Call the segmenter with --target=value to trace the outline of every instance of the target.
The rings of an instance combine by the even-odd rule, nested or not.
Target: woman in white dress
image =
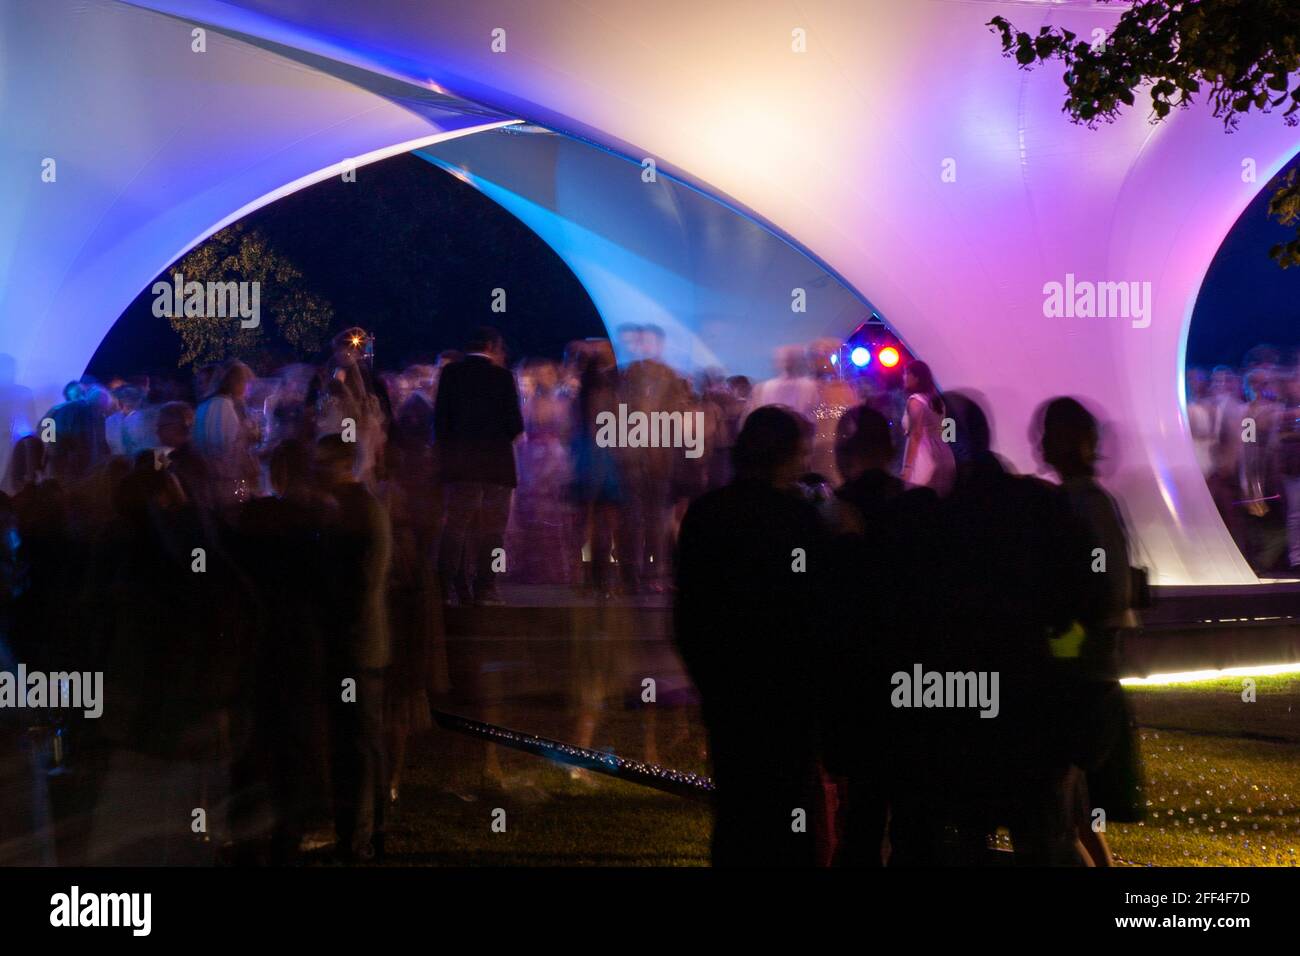
[[[942,496],[951,490],[955,473],[955,462],[950,445],[942,440],[942,424],[945,412],[944,403],[934,383],[931,371],[924,362],[917,361],[910,364],[904,372],[904,388],[908,395],[903,421],[906,438],[901,477],[908,486],[927,486]]]

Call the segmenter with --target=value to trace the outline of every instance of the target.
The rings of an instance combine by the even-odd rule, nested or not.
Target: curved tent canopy
[[[634,161],[653,158],[673,193],[688,184],[766,225],[873,302],[947,387],[973,388],[986,395],[999,449],[1024,471],[1036,468],[1028,429],[1035,407],[1054,394],[1080,395],[1111,420],[1111,486],[1126,502],[1142,553],[1160,583],[1250,583],[1255,579],[1226,532],[1196,465],[1182,401],[1182,349],[1197,290],[1214,252],[1257,188],[1241,174],[1248,159],[1263,182],[1297,151],[1297,134],[1276,116],[1248,117],[1231,137],[1203,106],[1151,125],[1140,106],[1101,130],[1073,126],[1061,111],[1063,88],[1056,70],[1016,71],[985,24],[1000,13],[1025,29],[1058,24],[1086,37],[1112,26],[1120,12],[1109,4],[999,0],[774,0],[768,3],[609,0],[597,9],[576,0],[334,4],[279,0],[57,0],[3,8],[3,218],[0,222],[0,323],[22,379],[40,390],[74,373],[127,302],[162,266],[222,223],[352,158],[519,119],[589,141]],[[814,309],[729,341],[706,333],[708,309],[682,315],[664,306],[723,366],[827,330]],[[1052,288],[1101,291],[1113,305],[1105,316],[1052,308]],[[587,235],[569,227],[552,229],[560,255],[579,263]],[[60,158],[58,185],[40,181],[40,162]],[[209,30],[206,54],[190,52],[194,27]]]

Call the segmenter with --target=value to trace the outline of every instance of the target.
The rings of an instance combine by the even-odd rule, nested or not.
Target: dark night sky
[[[304,284],[332,303],[337,330],[356,323],[375,332],[377,364],[392,368],[462,345],[466,333],[478,324],[490,324],[502,330],[513,359],[526,355],[559,357],[567,341],[606,333],[598,314],[581,284],[552,249],[512,215],[468,185],[410,154],[360,168],[353,184],[335,177],[279,200],[244,219],[304,274]],[[166,320],[152,316],[151,280],[115,325],[92,359],[88,371],[99,378],[134,373],[175,374],[180,342]],[[507,291],[507,312],[490,311],[492,289],[499,287]]]
[[[1281,269],[1268,253],[1273,245],[1294,237],[1295,228],[1282,226],[1266,214],[1272,189],[1265,183],[1228,235],[1211,264],[1196,303],[1188,336],[1187,361],[1192,366],[1237,365],[1249,347],[1266,341],[1287,351],[1300,346],[1300,268]],[[1286,168],[1300,167],[1300,157]]]
[[[512,355],[559,356],[568,340],[604,334],[603,325],[585,290],[555,253],[523,224],[473,188],[414,156],[403,155],[360,169],[355,184],[332,179],[289,196],[247,217],[304,274],[307,284],[333,304],[337,329],[356,323],[376,331],[378,364],[392,368],[458,346],[474,324],[493,324],[504,332]],[[1300,344],[1300,267],[1284,271],[1267,255],[1270,247],[1293,233],[1267,217],[1268,186],[1264,186],[1233,228],[1212,263],[1195,307],[1188,343],[1188,360],[1192,365],[1236,364],[1249,347],[1265,341],[1290,350]],[[108,334],[87,369],[98,377],[141,372],[175,374],[180,341],[165,321],[152,316],[151,281]],[[489,307],[492,288],[507,289],[508,312],[494,315]]]

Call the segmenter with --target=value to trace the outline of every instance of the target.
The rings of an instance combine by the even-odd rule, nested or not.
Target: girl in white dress
[[[910,364],[904,372],[904,388],[908,395],[903,421],[906,438],[901,477],[909,486],[927,486],[943,497],[951,490],[955,473],[955,462],[950,445],[942,440],[942,423],[945,411],[944,403],[934,383],[931,371],[924,362],[917,361]]]

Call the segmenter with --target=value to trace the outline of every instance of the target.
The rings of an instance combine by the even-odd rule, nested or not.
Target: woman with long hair
[[[901,476],[908,485],[929,487],[941,495],[945,495],[951,490],[955,472],[955,463],[951,448],[942,438],[941,432],[945,411],[945,404],[936,386],[929,365],[920,361],[913,361],[903,372],[904,389],[907,394],[903,423],[906,439]]]

